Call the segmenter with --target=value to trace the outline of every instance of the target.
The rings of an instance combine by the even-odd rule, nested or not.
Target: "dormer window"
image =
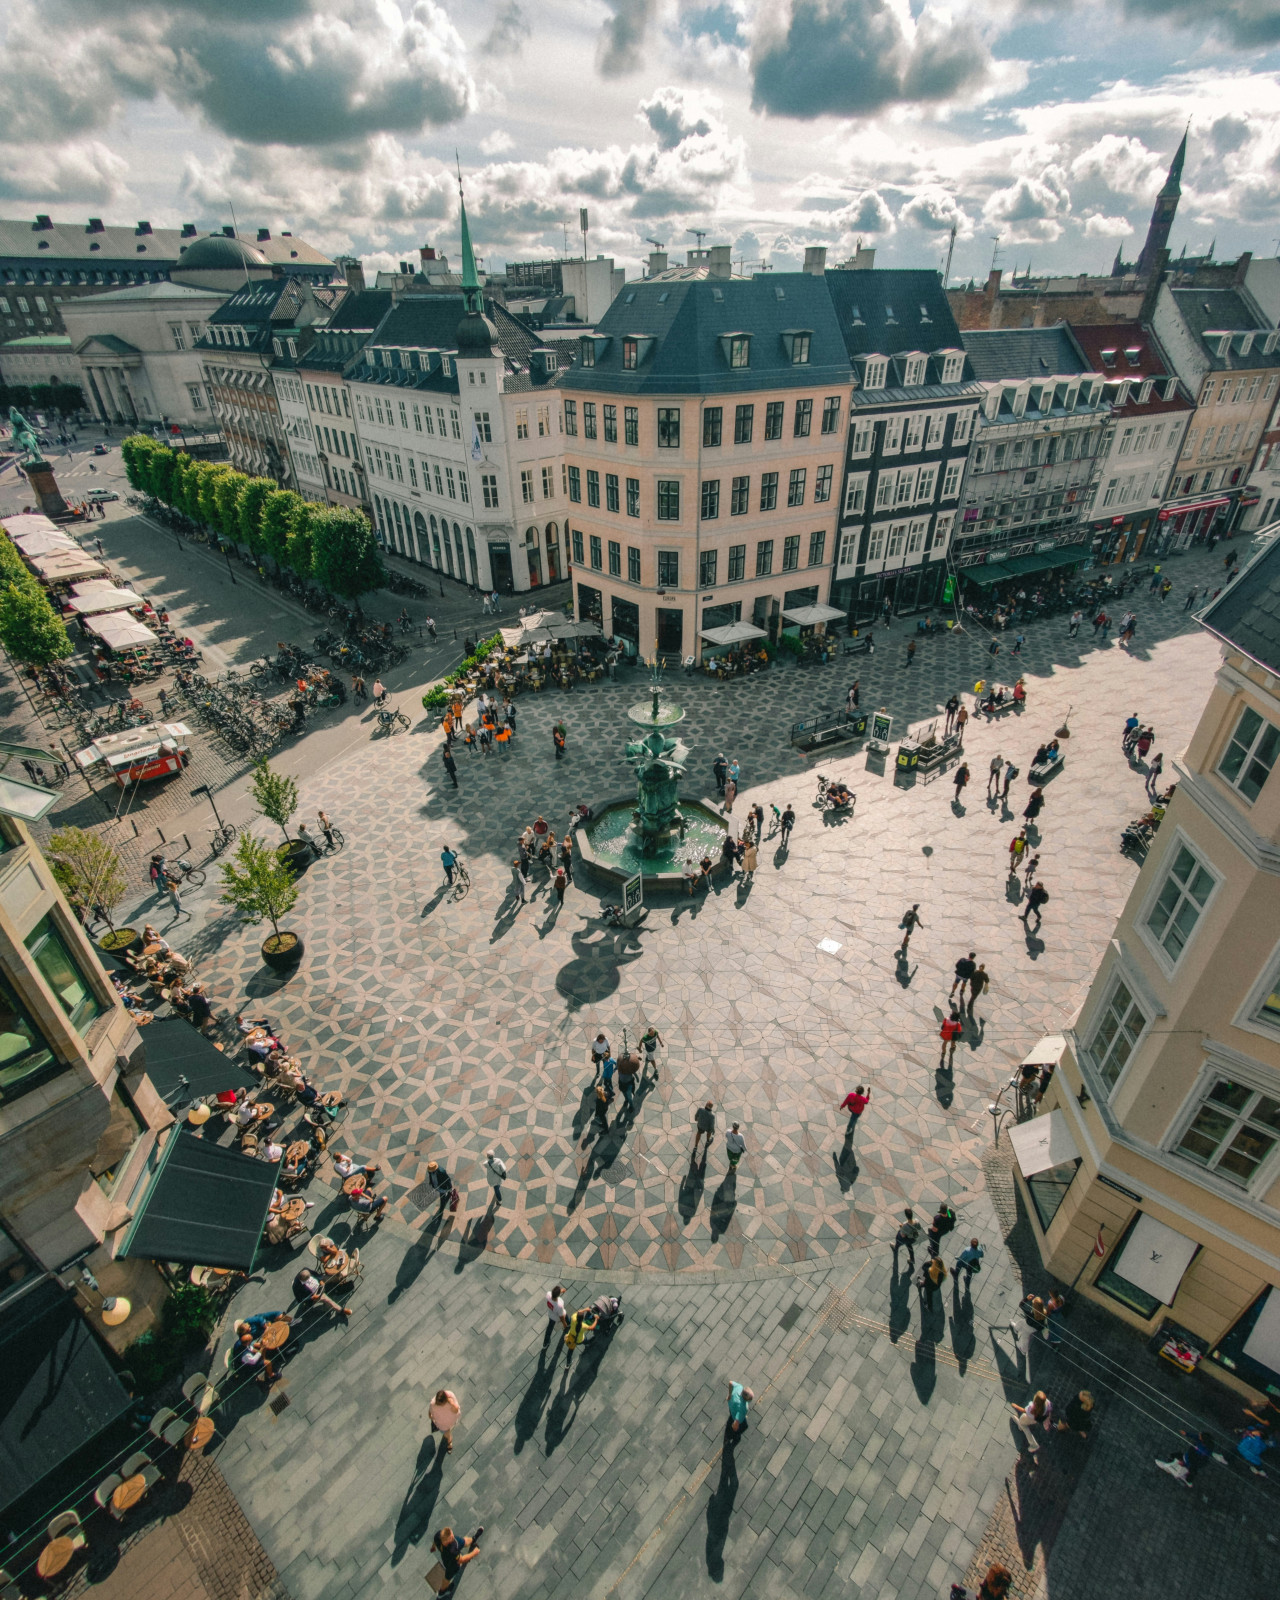
[[[1263,353],[1269,355],[1274,353],[1277,344],[1277,340],[1280,335],[1277,330],[1272,330],[1267,333],[1264,338],[1262,347]]]
[[[1154,385],[1152,380],[1148,379],[1143,381],[1139,389],[1137,399],[1139,404],[1145,404],[1150,401]]]
[[[855,304],[851,308],[851,325],[858,327],[865,325],[859,306]]]
[[[892,305],[885,305],[885,321],[887,325],[896,325],[896,319],[894,315],[894,311]]]
[[[381,364],[385,367],[389,368],[392,364],[392,352],[388,349],[381,349],[380,354]]]
[[[963,374],[964,358],[964,352],[944,351],[942,355],[942,382],[948,384],[960,382]]]
[[[441,360],[441,371],[443,376],[451,376],[453,371],[453,363],[451,357],[447,355],[442,355]]]
[[[281,340],[277,337],[273,337],[272,341],[274,353],[277,357],[283,357],[283,348]]]
[[[811,330],[788,330],[783,332],[782,337],[791,365],[808,364],[810,359]]]
[[[634,337],[627,337],[622,340],[622,365],[625,370],[634,370],[638,367],[639,351],[639,340]]]
[[[1104,367],[1108,368],[1112,368],[1116,365],[1117,350],[1114,348],[1102,349],[1100,353]]]
[[[913,387],[923,384],[925,379],[926,357],[922,354],[913,353],[903,357],[904,386]]]
[[[1173,400],[1177,397],[1178,389],[1178,381],[1176,377],[1171,377],[1166,380],[1164,390],[1163,398],[1167,401]]]
[[[887,359],[879,356],[866,357],[863,381],[864,388],[870,390],[877,390],[884,387],[887,374]]]
[[[1140,347],[1126,347],[1125,352],[1126,359],[1130,367],[1136,367],[1140,365],[1142,353]]]
[[[1215,330],[1206,330],[1203,336],[1205,342],[1214,354],[1221,357],[1229,353],[1232,335],[1229,331]]]
[[[746,332],[730,332],[720,336],[720,345],[728,366],[732,369],[747,369],[750,364],[750,354],[751,334]]]
[[[1254,334],[1251,330],[1237,334],[1239,341],[1239,354],[1244,355],[1248,354],[1253,344]]]
[[[585,368],[594,367],[596,363],[595,348],[594,343],[588,339],[583,339],[580,345],[580,364]]]
[[[922,304],[919,306],[920,320],[921,324],[931,324],[931,318],[926,305]]]

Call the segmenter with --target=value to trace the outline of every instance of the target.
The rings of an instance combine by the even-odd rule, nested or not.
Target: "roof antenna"
[[[235,214],[234,205],[228,197],[228,203],[231,213],[233,221],[233,237],[238,244],[238,225]],[[242,264],[244,271],[245,282],[247,287],[249,282],[248,263],[246,258],[242,257]]]

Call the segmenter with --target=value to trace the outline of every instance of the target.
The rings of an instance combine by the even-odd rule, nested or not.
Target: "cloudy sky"
[[[1189,116],[1192,136],[1173,250],[1276,253],[1280,236],[1280,0],[635,0],[229,0],[0,0],[6,66],[0,84],[0,214],[221,225],[234,204],[241,226],[291,227],[331,253],[352,251],[385,266],[428,240],[457,255],[454,149],[461,157],[476,245],[490,266],[562,249],[564,221],[576,250],[578,206],[590,208],[590,248],[636,268],[654,237],[679,254],[699,228],[747,261],[793,267],[806,243],[828,244],[837,259],[863,238],[884,265],[941,266],[952,221],[958,225],[952,280],[985,277],[995,250],[1004,269],[1104,270],[1121,242],[1132,260],[1172,152]]]

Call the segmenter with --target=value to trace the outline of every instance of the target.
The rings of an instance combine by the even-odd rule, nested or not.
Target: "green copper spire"
[[[483,293],[478,277],[463,195],[461,179],[459,171],[459,186],[462,263],[462,282],[465,306],[468,313],[483,314]]]
[[[1180,195],[1180,182],[1183,171],[1187,149],[1187,140],[1189,129],[1189,122],[1187,128],[1178,147],[1168,172],[1166,182],[1161,193],[1168,196]]]

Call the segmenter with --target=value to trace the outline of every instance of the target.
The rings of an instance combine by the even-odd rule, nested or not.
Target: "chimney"
[[[343,276],[348,287],[352,292],[363,292],[366,286],[362,263],[359,259],[349,257],[339,257],[336,264],[341,268]]]
[[[713,245],[708,252],[708,268],[709,276],[723,278],[728,278],[732,276],[731,256],[731,245]]]
[[[1236,264],[1234,278],[1234,285],[1239,286],[1245,283],[1247,271],[1252,259],[1252,252],[1246,251],[1241,253]]]
[[[146,220],[139,220],[136,227],[136,235],[151,235],[153,231],[151,223]]]
[[[436,258],[436,252],[433,246],[423,245],[419,250],[419,255],[422,262],[434,261]]]
[[[1002,274],[1001,269],[992,268],[989,273],[983,298],[990,304],[999,297]]]
[[[668,258],[666,251],[653,250],[648,255],[648,273],[650,277],[667,270]]]
[[[195,223],[183,223],[181,230],[181,238],[195,238],[197,231]]]
[[[872,247],[864,247],[860,242],[856,246],[853,264],[853,270],[874,270],[876,250]]]
[[[260,242],[269,241],[271,237],[270,230],[264,227],[259,227],[257,231],[257,240]]]
[[[104,225],[101,218],[90,218],[88,223],[87,232],[92,234],[105,232]]]
[[[823,246],[809,246],[805,248],[803,270],[805,274],[816,276],[822,276],[825,270],[827,247]]]
[[[46,214],[38,214],[32,231],[42,231],[51,229],[53,225],[50,216]]]
[[[405,261],[399,261],[399,272],[403,275],[409,275],[409,264]]]

